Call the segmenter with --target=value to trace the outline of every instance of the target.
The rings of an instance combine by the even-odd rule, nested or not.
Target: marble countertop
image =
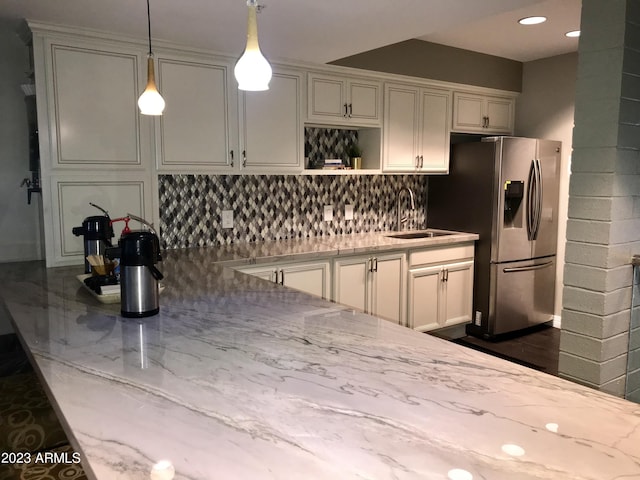
[[[99,304],[75,279],[79,267],[48,269],[38,262],[0,265],[0,296],[81,458],[89,477],[102,480],[168,478],[150,472],[170,463],[176,479],[505,479],[640,479],[640,406],[365,314],[225,268],[218,262],[239,257],[237,250],[197,249],[168,252],[160,266],[165,276],[159,315],[141,320],[123,319],[117,305]]]
[[[223,246],[215,255],[218,262],[222,262],[226,265],[282,261],[301,261],[330,256],[362,254],[395,250],[428,247],[440,247],[474,241],[479,238],[478,234],[441,230],[424,230],[429,231],[449,232],[449,235],[442,236],[411,239],[399,239],[388,236],[399,232],[382,232],[336,235],[307,238]]]

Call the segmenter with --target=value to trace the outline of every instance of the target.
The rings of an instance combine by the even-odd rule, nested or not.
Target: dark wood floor
[[[527,330],[524,334],[496,341],[490,341],[470,336],[464,337],[453,341],[459,344],[538,370],[557,376],[560,338],[560,329],[544,325]]]

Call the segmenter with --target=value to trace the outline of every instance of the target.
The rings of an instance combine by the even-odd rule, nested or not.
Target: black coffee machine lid
[[[144,265],[148,266],[153,265],[161,259],[158,236],[153,233],[148,231],[131,231],[122,235],[119,241],[120,255],[120,264],[123,266],[137,266]]]
[[[110,239],[114,237],[114,233],[110,218],[104,215],[97,216],[91,216],[84,219],[81,227],[74,227],[72,230],[73,234],[77,236],[84,235],[85,239],[90,240],[99,240],[110,241]]]

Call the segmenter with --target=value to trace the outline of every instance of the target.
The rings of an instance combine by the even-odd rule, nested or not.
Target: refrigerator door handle
[[[530,266],[522,267],[518,267],[504,268],[503,271],[505,273],[512,273],[529,271],[538,270],[545,268],[552,265],[554,261],[551,261],[540,264],[538,264]]]
[[[541,222],[542,210],[543,187],[542,178],[541,168],[539,159],[535,159],[536,173],[537,173],[536,182],[536,213],[534,231],[533,235],[533,239],[536,240],[539,232]]]
[[[534,208],[534,203],[536,170],[535,165],[535,160],[531,160],[531,166],[529,172],[527,184],[527,201],[526,214],[527,236],[528,240],[533,240],[534,216],[535,215]]]

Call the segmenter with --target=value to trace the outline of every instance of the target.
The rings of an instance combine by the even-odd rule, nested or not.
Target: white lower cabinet
[[[330,261],[319,261],[317,262],[312,262],[289,264],[271,264],[249,267],[240,267],[235,269],[244,273],[255,276],[298,290],[327,299],[329,298],[331,276],[330,275]]]
[[[404,249],[381,254],[346,256],[340,255],[310,262],[291,263],[274,263],[234,268],[239,271],[318,296],[331,299],[335,302],[422,332],[470,322],[472,313],[474,258],[474,242],[417,249]]]
[[[466,246],[439,248],[410,253],[410,263],[408,293],[408,316],[407,323],[409,327],[422,332],[469,322],[472,320],[473,276],[474,267],[473,253],[473,245]]]
[[[333,287],[333,301],[372,314],[399,324],[404,324],[406,261],[405,252],[371,256],[373,255],[338,258],[334,262]]]

